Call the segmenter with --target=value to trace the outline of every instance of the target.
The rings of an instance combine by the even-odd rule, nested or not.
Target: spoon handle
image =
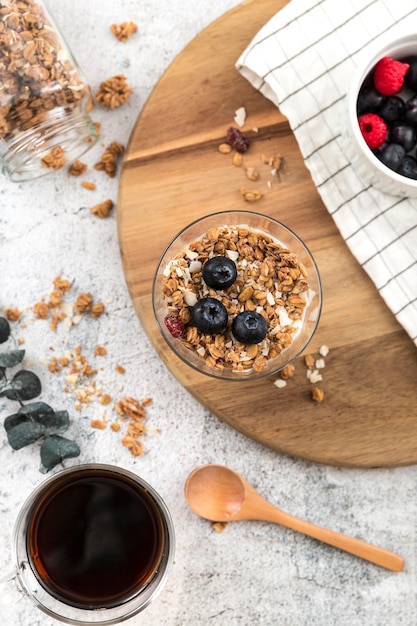
[[[403,570],[404,564],[404,559],[399,555],[388,550],[332,530],[321,527],[288,514],[272,506],[265,513],[264,520],[275,522],[326,543],[390,570],[399,572]]]

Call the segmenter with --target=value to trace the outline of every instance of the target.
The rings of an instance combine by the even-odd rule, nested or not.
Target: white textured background
[[[89,206],[108,197],[116,200],[118,182],[91,168],[86,178],[97,181],[97,191],[89,192],[63,171],[33,183],[15,184],[0,178],[0,307],[26,308],[49,294],[54,276],[61,275],[73,282],[72,295],[88,290],[106,305],[106,314],[97,320],[84,319],[68,335],[63,328],[54,334],[44,321],[31,322],[30,311],[26,315],[27,328],[16,327],[16,336],[24,338],[27,362],[43,381],[42,399],[57,409],[68,409],[72,419],[70,434],[81,444],[81,457],[64,464],[93,461],[115,463],[139,473],[159,491],[172,511],[177,537],[177,550],[173,572],[162,594],[145,612],[131,619],[129,624],[159,626],[414,626],[417,622],[416,565],[417,471],[415,467],[378,470],[351,470],[315,465],[281,455],[254,442],[221,423],[184,391],[158,358],[137,320],[126,288],[119,255],[115,211],[108,220],[98,220],[89,213]],[[135,91],[128,104],[112,112],[95,108],[93,119],[103,122],[101,142],[82,159],[92,167],[106,145],[115,139],[126,144],[141,107],[165,68],[196,34],[218,16],[239,3],[235,0],[142,0],[91,0],[52,0],[53,13],[93,89],[107,77],[123,72]],[[289,512],[399,552],[407,560],[404,573],[394,574],[275,525],[257,522],[232,524],[220,535],[187,508],[183,495],[184,482],[192,468],[208,462],[225,463],[238,470],[266,497]],[[120,443],[118,433],[92,430],[88,422],[100,412],[96,406],[76,413],[72,397],[63,392],[64,380],[45,369],[44,360],[80,343],[88,356],[99,342],[109,350],[97,379],[114,396],[152,397],[144,455],[135,460]],[[44,477],[39,472],[39,451],[36,444],[15,453],[9,448],[4,432],[0,429],[0,572],[9,571],[12,527],[23,500]],[[18,605],[0,610],[4,626],[51,626],[55,623],[23,599]],[[110,23],[134,20],[140,31],[125,44],[117,42],[109,32]],[[14,404],[0,401],[1,418],[14,411]],[[126,368],[125,376],[117,375],[114,368],[119,363]]]

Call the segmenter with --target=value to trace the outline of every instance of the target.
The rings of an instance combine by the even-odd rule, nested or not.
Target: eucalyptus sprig
[[[41,392],[41,382],[37,375],[25,369],[20,370],[9,380],[7,376],[7,369],[13,368],[22,363],[25,353],[23,349],[15,349],[0,353],[0,396],[19,403],[20,407],[16,412],[5,418],[4,425],[9,444],[14,450],[18,450],[37,441],[42,441],[40,449],[41,466],[39,471],[46,473],[65,459],[79,456],[80,449],[77,443],[62,436],[70,424],[69,415],[66,410],[55,411],[47,404],[40,401],[23,404],[38,397]],[[0,344],[7,342],[11,334],[10,324],[6,318],[0,316]]]

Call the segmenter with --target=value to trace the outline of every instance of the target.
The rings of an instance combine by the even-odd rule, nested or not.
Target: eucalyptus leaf
[[[41,465],[40,470],[43,474],[47,472],[67,458],[71,458],[79,456],[80,452],[80,449],[77,443],[73,441],[58,435],[51,435],[43,441],[40,452],[41,460]]]
[[[46,434],[50,435],[55,434],[61,434],[66,431],[69,427],[70,421],[68,412],[65,410],[61,411],[58,411],[51,414],[38,415],[34,418],[37,422],[42,424],[46,430]]]
[[[0,391],[0,397],[4,396],[9,399],[18,401],[31,400],[40,394],[41,390],[41,384],[39,378],[32,372],[25,370],[19,370],[11,381],[4,386]]]
[[[23,406],[19,409],[18,413],[22,415],[26,415],[33,418],[37,416],[52,415],[54,414],[54,410],[47,404],[43,402],[39,401],[38,402],[34,402]]]
[[[20,363],[23,359],[25,354],[25,350],[16,350],[7,352],[0,353],[0,367],[5,368],[11,368],[15,366]]]
[[[18,414],[12,414],[5,418],[4,423],[4,427],[6,431],[7,432],[8,432],[16,426],[23,423],[29,422],[31,420],[27,416]]]
[[[18,450],[36,441],[45,434],[45,429],[43,425],[35,423],[31,421],[26,421],[15,426],[7,432],[7,437],[10,445],[14,450]]]
[[[10,334],[10,325],[8,321],[5,317],[0,317],[0,343],[4,343],[9,338]]]

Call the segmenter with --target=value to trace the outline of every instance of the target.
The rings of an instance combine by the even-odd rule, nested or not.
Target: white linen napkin
[[[374,282],[382,297],[417,346],[417,200],[395,197],[365,185],[353,170],[342,148],[341,134],[347,90],[358,61],[368,46],[376,46],[378,39],[392,33],[393,38],[413,30],[417,33],[417,8],[415,0],[292,0],[262,28],[236,62],[237,69],[257,89],[278,106],[289,122],[322,199],[352,253]]]

